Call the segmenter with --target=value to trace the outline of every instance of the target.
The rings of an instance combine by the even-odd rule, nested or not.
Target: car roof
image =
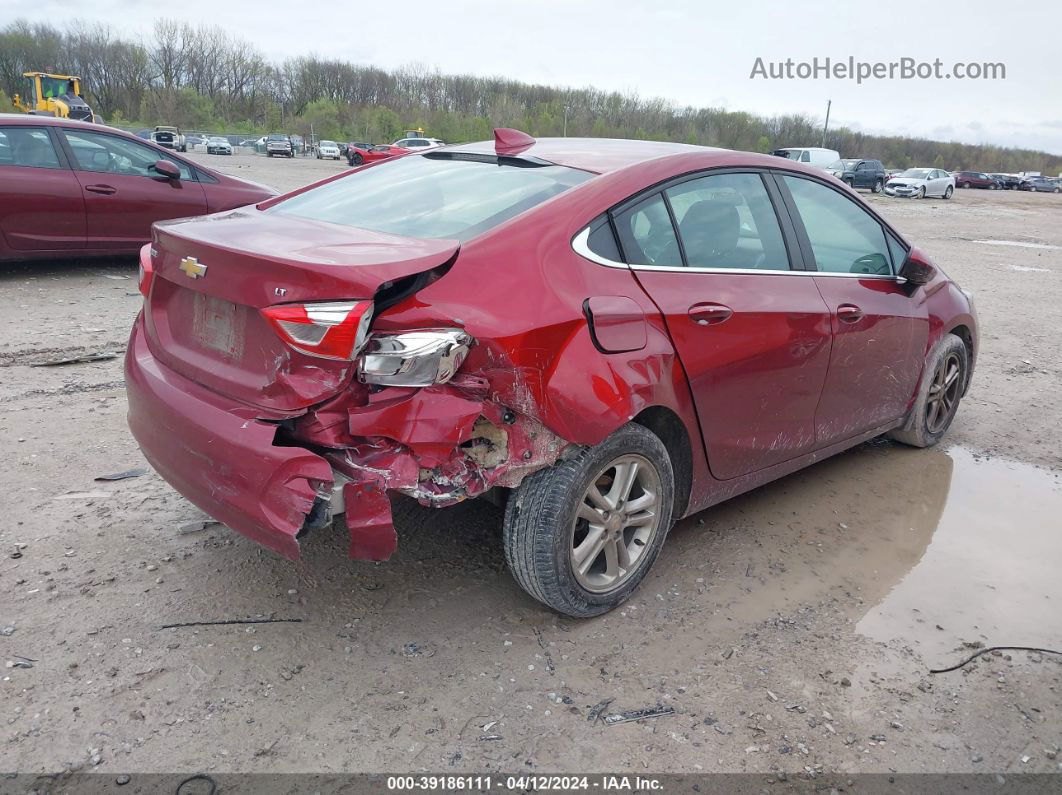
[[[731,150],[668,142],[601,138],[539,138],[529,147],[519,152],[519,156],[544,160],[555,164],[597,173],[604,173],[618,170],[647,161],[669,156],[688,153],[723,153]],[[448,147],[445,151],[453,151],[494,155],[495,151],[495,141],[485,141]]]

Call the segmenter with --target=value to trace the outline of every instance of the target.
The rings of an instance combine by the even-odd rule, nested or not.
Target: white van
[[[802,148],[786,148],[774,150],[771,154],[824,169],[841,158],[837,151],[818,147],[804,147]]]

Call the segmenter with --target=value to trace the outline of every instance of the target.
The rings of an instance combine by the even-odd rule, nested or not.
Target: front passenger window
[[[119,175],[153,177],[157,175],[153,167],[155,162],[161,159],[171,160],[181,170],[181,180],[193,180],[192,171],[187,164],[167,156],[150,147],[116,136],[90,131],[64,129],[63,134],[73,150],[78,169],[84,171],[111,173]]]
[[[882,225],[872,216],[852,201],[834,190],[814,181],[794,176],[784,176],[783,180],[790,190],[810,241],[818,270],[823,272],[892,275],[889,251]]]

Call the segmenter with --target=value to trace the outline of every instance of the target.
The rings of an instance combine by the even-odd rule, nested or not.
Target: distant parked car
[[[233,152],[231,143],[225,137],[215,136],[205,140],[207,154],[217,154],[232,155]]]
[[[151,239],[151,223],[174,218],[196,216],[258,203],[277,195],[270,188],[225,175],[184,158],[171,150],[110,127],[60,118],[21,114],[0,114],[0,260],[19,260],[76,256],[133,254]]]
[[[1000,173],[994,173],[987,175],[989,176],[998,182],[1003,189],[1008,190],[1017,189],[1021,182],[1022,178],[1016,175]]]
[[[874,194],[882,191],[886,181],[886,172],[880,160],[862,159],[839,159],[828,167],[827,171],[853,188],[870,188]]]
[[[445,142],[439,139],[422,137],[408,137],[393,142],[392,146],[401,147],[407,149],[422,150],[445,146]]]
[[[187,144],[184,136],[177,127],[167,126],[156,126],[151,134],[150,139],[159,146],[176,151],[183,152],[187,151]]]
[[[266,136],[265,145],[266,154],[269,157],[277,156],[294,157],[295,149],[293,142],[289,136],[281,134],[271,134]]]
[[[185,135],[185,142],[186,150],[193,149],[197,145],[207,143],[207,139],[197,135]]]
[[[318,143],[316,149],[316,155],[317,159],[332,159],[339,160],[341,155],[338,145],[334,142],[325,140]]]
[[[1003,185],[1001,181],[988,174],[982,172],[964,171],[953,172],[957,187],[962,188],[978,188],[994,190],[1002,189]]]
[[[784,148],[773,150],[772,155],[825,169],[834,163],[841,159],[838,151],[818,147],[806,147],[802,148]]]
[[[1030,176],[1023,179],[1019,185],[1019,189],[1035,192],[1049,192],[1058,193],[1062,192],[1062,188],[1057,181],[1047,177],[1039,176]]]
[[[955,179],[947,172],[939,169],[923,168],[910,168],[888,181],[884,188],[885,194],[890,196],[924,198],[928,196],[937,196],[949,200],[955,191]]]
[[[374,162],[409,153],[411,150],[393,145],[373,145],[364,149],[352,144],[348,149],[348,163],[352,166],[357,166],[366,163]]]

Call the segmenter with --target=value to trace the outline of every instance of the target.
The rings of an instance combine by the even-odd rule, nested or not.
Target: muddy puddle
[[[908,646],[930,662],[952,659],[963,642],[1062,648],[1062,475],[1013,461],[979,458],[962,448],[918,450],[880,441],[868,444],[683,521],[669,540],[671,565],[707,570],[710,595],[723,615],[752,624],[829,600],[847,614],[857,632],[875,641]]]
[[[1062,477],[1026,464],[998,459],[979,460],[959,447],[944,452],[920,451],[934,462],[930,480],[908,494],[913,503],[920,501],[924,510],[912,512],[923,520],[905,531],[913,547],[922,549],[917,560],[857,624],[857,631],[879,641],[903,641],[924,654],[942,654],[954,648],[956,640],[980,641],[987,645],[1017,645],[1062,648],[1062,577],[1058,568],[1062,560]]]

